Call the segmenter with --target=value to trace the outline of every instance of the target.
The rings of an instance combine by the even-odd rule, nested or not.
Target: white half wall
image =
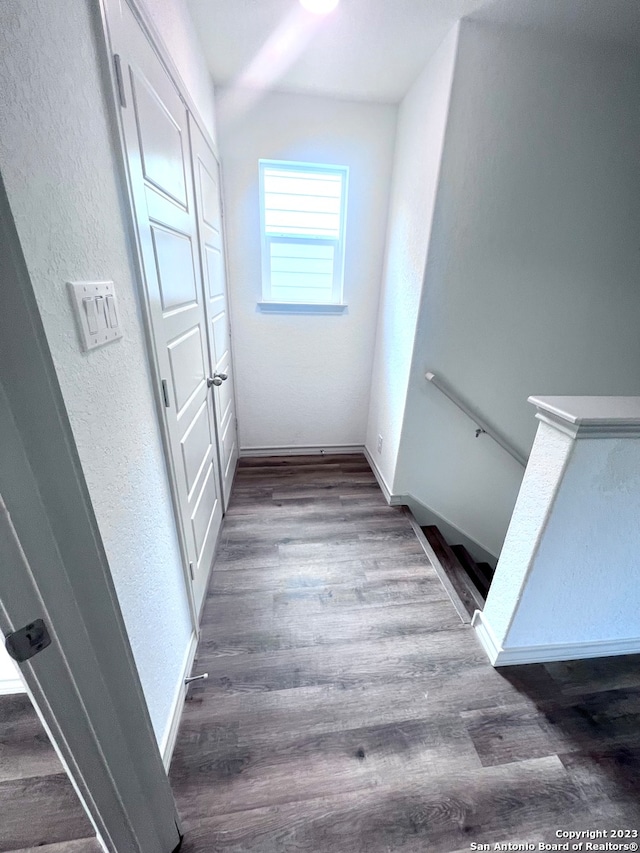
[[[635,651],[640,650],[640,627],[638,621],[640,606],[640,591],[637,552],[639,542],[638,521],[640,514],[640,438],[577,440],[558,489],[544,534],[538,546],[525,587],[503,642],[504,648],[553,644],[584,644],[596,642],[635,641]]]
[[[484,610],[476,615],[473,622],[492,663],[502,665],[635,653],[640,650],[640,633],[637,616],[640,605],[637,559],[640,500],[640,396],[634,397],[543,397],[530,399],[538,408],[539,425],[530,458]]]
[[[532,445],[535,423],[526,400],[530,394],[633,395],[640,394],[640,251],[640,171],[637,166],[637,143],[640,133],[637,56],[526,31],[462,21],[444,151],[413,358],[394,492],[414,495],[494,555],[500,552],[522,477],[522,468],[486,436],[474,438],[475,425],[423,378],[426,371],[432,370],[527,456]]]
[[[457,44],[458,30],[457,24],[446,37],[402,102],[399,111],[382,285],[381,290],[366,439],[366,446],[373,461],[391,492],[396,491],[394,484],[417,319],[421,297],[441,160]],[[382,436],[382,451],[378,452],[378,436]]]
[[[122,188],[100,66],[102,59],[97,36],[97,3],[5,0],[0,6],[0,167],[47,336],[157,738],[162,741],[170,724],[173,700],[192,631],[182,567],[148,365]],[[87,354],[80,349],[66,286],[67,280],[114,280],[125,338]],[[181,45],[174,57],[186,81],[193,79],[189,69],[199,48],[178,25],[185,15],[181,0],[152,4],[163,9],[163,33]],[[205,117],[214,115],[213,89],[202,84],[190,92]]]
[[[360,445],[364,443],[386,224],[397,110],[394,106],[279,93],[243,98],[220,90],[219,139],[222,161],[234,350],[241,449],[275,447]],[[259,216],[258,159],[277,159],[349,166],[349,180],[344,288],[348,312],[338,315],[260,313],[256,306],[261,297],[261,250]],[[226,109],[231,104],[244,104],[243,109]]]

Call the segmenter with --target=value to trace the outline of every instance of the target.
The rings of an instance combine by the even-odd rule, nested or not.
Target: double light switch
[[[83,348],[88,350],[121,338],[123,333],[120,324],[115,287],[112,281],[106,282],[69,282],[69,288],[76,316],[77,323]]]

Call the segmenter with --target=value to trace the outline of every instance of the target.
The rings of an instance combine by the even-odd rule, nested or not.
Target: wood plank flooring
[[[0,696],[0,851],[27,853],[36,849],[42,853],[101,853],[93,828],[27,695]]]
[[[194,673],[209,671],[209,681],[193,683],[184,712],[170,774],[186,832],[182,853],[393,853],[458,853],[476,844],[557,842],[555,830],[640,829],[640,658],[631,657],[493,670],[470,629],[460,620],[401,510],[388,507],[363,456],[242,459],[207,599]]]

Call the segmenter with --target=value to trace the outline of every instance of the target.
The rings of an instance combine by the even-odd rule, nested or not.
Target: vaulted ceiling
[[[187,0],[216,85],[222,86],[237,85],[327,95],[358,100],[397,102],[401,99],[454,22],[465,17],[507,25],[546,29],[564,38],[578,38],[614,44],[640,44],[640,0],[342,0],[336,10],[327,17],[314,16],[302,10],[296,0]]]

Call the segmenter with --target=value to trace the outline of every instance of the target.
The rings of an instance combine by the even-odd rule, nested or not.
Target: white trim
[[[530,396],[527,401],[537,408],[536,417],[574,439],[595,438],[640,438],[640,396],[550,396]]]
[[[585,659],[589,659],[640,653],[640,638],[617,639],[598,641],[528,646],[509,649],[505,649],[499,645],[488,623],[479,610],[475,612],[472,622],[472,626],[493,667]]]
[[[245,447],[240,449],[239,454],[240,458],[251,457],[285,456],[306,455],[362,454],[367,454],[363,445],[311,445],[309,446],[277,446]]]
[[[387,483],[382,473],[373,458],[366,445],[363,449],[364,454],[378,483],[387,503],[391,506],[396,506],[405,504],[405,496],[401,495],[394,495]]]
[[[257,304],[258,310],[263,313],[278,313],[291,314],[295,313],[304,314],[323,314],[332,315],[346,313],[348,309],[348,303],[312,303],[290,302],[260,301]]]
[[[484,618],[482,611],[476,610],[471,621],[471,626],[475,631],[476,635],[488,657],[491,664],[496,667],[498,658],[502,650],[491,628]]]
[[[404,511],[407,516],[417,538],[430,563],[437,575],[450,600],[463,624],[470,624],[470,620],[466,608],[452,584],[443,568],[441,563],[413,514],[410,506],[405,506]]]
[[[574,439],[602,439],[635,438],[640,438],[640,424],[636,423],[581,423],[572,423],[552,413],[539,410],[534,417]]]
[[[0,695],[13,695],[26,693],[25,687],[21,679],[17,678],[13,679],[8,679],[0,683]]]
[[[563,434],[573,439],[577,438],[578,431],[578,427],[574,425],[555,417],[551,414],[540,411],[539,410],[534,417],[540,421],[556,429]]]
[[[197,634],[193,632],[186,650],[179,678],[176,687],[172,704],[169,724],[163,736],[160,748],[164,766],[168,773],[176,742],[188,687],[185,683],[185,679],[190,675],[194,662],[198,641]]]
[[[4,637],[0,633],[0,639],[3,643],[0,649],[0,695],[12,695],[21,694],[27,692],[24,682],[20,674],[19,667],[13,660],[4,646]]]

